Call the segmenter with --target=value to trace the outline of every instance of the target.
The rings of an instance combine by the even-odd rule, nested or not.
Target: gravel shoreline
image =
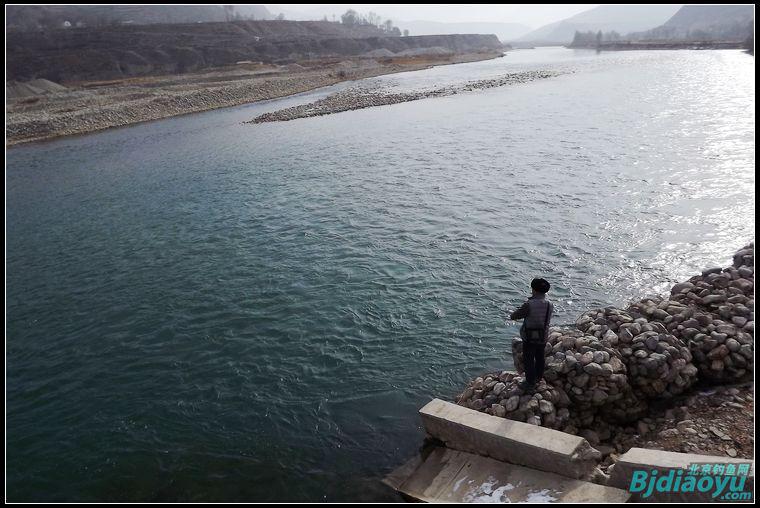
[[[354,88],[335,93],[312,103],[287,108],[263,114],[246,123],[256,124],[260,123],[289,121],[304,118],[333,114],[347,111],[401,103],[436,97],[443,97],[465,92],[524,83],[540,79],[544,79],[556,76],[562,73],[550,71],[530,71],[507,74],[498,78],[474,81],[461,85],[436,88],[431,90],[410,92],[394,93],[379,91],[370,91],[359,88]]]
[[[76,83],[66,91],[27,98],[6,100],[6,146],[86,133],[148,121],[290,96],[342,82],[395,73],[426,69],[431,67],[498,58],[503,53],[472,53],[449,56],[426,56],[376,60],[363,58],[324,62],[301,62],[305,65],[269,66],[263,69],[255,65],[210,70],[202,73],[128,79],[110,83]]]

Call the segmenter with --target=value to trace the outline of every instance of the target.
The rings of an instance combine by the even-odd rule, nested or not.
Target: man
[[[543,376],[545,361],[544,353],[551,316],[553,312],[553,304],[545,296],[551,286],[544,278],[536,278],[531,281],[532,296],[517,310],[510,315],[511,320],[524,319],[520,332],[523,343],[523,360],[526,380],[520,384],[521,388],[528,390],[533,389],[535,385]]]

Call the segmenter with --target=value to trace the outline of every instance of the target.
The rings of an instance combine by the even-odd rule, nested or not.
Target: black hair
[[[531,283],[531,288],[536,291],[540,293],[547,293],[551,287],[548,281],[542,278],[534,278]]]

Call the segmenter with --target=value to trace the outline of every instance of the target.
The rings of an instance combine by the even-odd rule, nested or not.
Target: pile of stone
[[[693,277],[687,281],[675,285],[671,291],[671,300],[714,314],[727,321],[732,323],[740,329],[753,333],[754,327],[752,316],[752,309],[754,301],[754,272],[753,267],[742,266],[723,269],[711,269],[706,271],[700,276]]]
[[[753,373],[754,343],[754,269],[754,244],[750,244],[735,254],[733,266],[724,269],[711,268],[685,282],[679,283],[672,288],[669,300],[658,300],[646,299],[632,305],[628,309],[632,316],[643,316],[650,321],[662,323],[668,332],[678,338],[689,347],[701,379],[717,382],[740,381]]]
[[[670,334],[653,331],[645,331],[631,339],[630,347],[621,347],[621,352],[628,368],[631,385],[635,392],[641,394],[647,398],[669,398],[680,394],[693,385],[697,378],[698,371],[692,362],[692,356],[689,349],[677,338]]]
[[[26,82],[10,81],[6,82],[6,99],[25,98],[54,93],[64,92],[69,89],[64,86],[45,79],[36,79]]]
[[[633,421],[647,411],[646,401],[636,397],[631,388],[625,365],[619,352],[606,340],[572,329],[551,328],[545,351],[546,361],[544,379],[571,400],[569,425],[563,430],[573,433],[592,424],[599,413],[611,422],[621,423]],[[523,372],[521,339],[514,339],[512,345],[514,361],[518,372]]]
[[[741,249],[734,254],[733,259],[733,266],[737,268],[743,266],[754,267],[754,242],[752,242]]]
[[[683,308],[663,302],[660,307],[650,299],[633,305],[631,313],[612,307],[594,310],[583,314],[576,323],[577,327],[587,333],[592,333],[610,342],[620,354],[627,368],[629,381],[633,389],[639,397],[647,399],[658,398],[668,398],[682,393],[696,381],[697,369],[692,362],[692,355],[688,347],[678,338],[670,333],[667,327],[659,321],[648,321],[655,316],[668,320],[670,316],[669,312],[678,312]]]
[[[658,301],[647,299],[631,305],[628,310],[633,315],[645,316],[655,324],[660,324],[665,327],[666,331],[674,336],[689,348],[694,364],[698,368],[700,377],[705,380],[715,381],[742,380],[753,368],[753,333],[739,328],[732,322],[724,321],[719,315],[695,306],[690,306],[675,300],[666,300]]]
[[[589,311],[581,315],[576,322],[576,327],[583,332],[601,339],[605,339],[610,345],[617,346],[618,340],[618,333],[622,325],[630,325],[634,320],[630,315],[623,311],[614,307],[605,307],[607,308]]]
[[[624,397],[628,387],[626,368],[618,352],[606,341],[577,330],[551,329],[548,339],[547,345],[550,350],[546,358],[547,362],[544,377],[551,383],[564,389],[576,406],[584,408],[607,405]],[[518,345],[512,349],[520,349]]]
[[[712,323],[700,329],[691,342],[691,347],[695,362],[699,368],[700,374],[704,379],[718,382],[739,381],[751,376],[753,370],[754,342],[753,335],[746,332],[738,331],[734,325],[715,319]]]
[[[456,400],[457,404],[494,415],[545,427],[562,430],[566,427],[570,417],[570,413],[568,409],[570,402],[565,392],[544,381],[539,382],[534,389],[527,392],[520,387],[520,383],[524,381],[524,377],[514,373],[505,371],[500,373],[492,373],[475,379]]]
[[[646,412],[647,407],[645,401],[639,400],[632,391],[626,375],[626,368],[619,354],[607,342],[579,331],[552,328],[546,347],[547,362],[544,377],[532,391],[525,391],[519,387],[525,376],[510,372],[492,373],[475,379],[456,400],[458,404],[493,415],[582,435],[590,427],[610,426],[607,422],[621,423],[633,421]],[[520,372],[522,344],[520,338],[513,341],[513,353]]]
[[[724,269],[710,269],[686,282],[674,285],[669,299],[649,298],[633,303],[626,310],[608,307],[585,312],[575,323],[576,329],[551,328],[545,348],[546,367],[544,377],[534,392],[524,392],[517,384],[525,378],[507,371],[478,378],[457,398],[457,403],[498,416],[549,427],[584,436],[593,441],[606,440],[606,434],[644,432],[648,402],[658,399],[667,399],[685,393],[699,378],[715,382],[734,382],[753,373],[754,333],[754,245],[750,244],[734,255],[734,266]],[[517,372],[523,372],[521,339],[513,339],[512,351]]]

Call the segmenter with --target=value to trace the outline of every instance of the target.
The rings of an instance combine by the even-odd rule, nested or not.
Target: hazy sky
[[[510,22],[522,23],[534,28],[569,17],[581,12],[597,6],[599,4],[577,4],[573,5],[555,4],[534,5],[530,4],[514,4],[510,5],[498,4],[449,4],[439,5],[411,4],[335,4],[325,5],[303,4],[277,4],[284,9],[305,12],[316,11],[326,7],[331,11],[337,11],[336,15],[342,14],[345,10],[352,8],[362,13],[374,12],[386,18],[390,18],[396,21],[406,21],[421,20],[447,22],[467,21]]]

